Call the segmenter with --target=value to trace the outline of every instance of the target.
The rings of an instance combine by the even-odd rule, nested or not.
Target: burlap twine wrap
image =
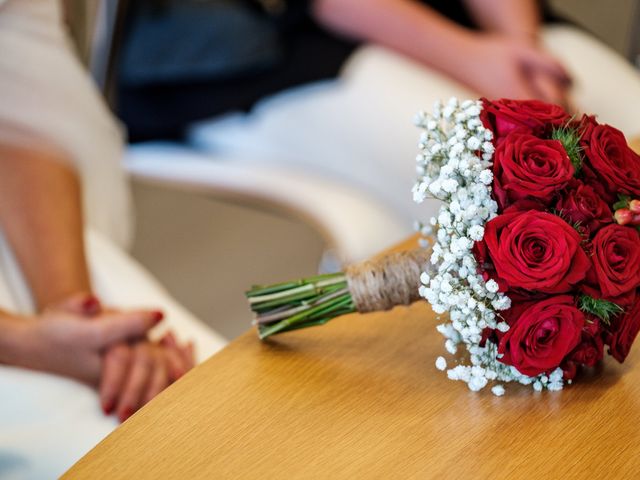
[[[371,260],[349,266],[345,272],[350,292],[357,311],[364,313],[375,311],[388,310],[397,305],[408,305],[420,299],[419,290],[421,273],[431,267],[429,260],[431,250],[421,248],[409,251],[393,253]]]

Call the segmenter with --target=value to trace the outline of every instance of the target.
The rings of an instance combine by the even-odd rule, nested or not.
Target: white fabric
[[[477,94],[426,67],[380,47],[364,46],[354,53],[346,65],[338,80],[295,89],[272,97],[262,102],[250,114],[240,114],[202,123],[193,127],[190,137],[192,143],[219,156],[249,158],[266,165],[293,166],[336,178],[371,195],[389,207],[408,229],[414,219],[426,220],[438,209],[435,202],[415,205],[409,192],[415,178],[414,160],[417,150],[418,130],[412,126],[412,117],[420,109],[429,110],[435,99],[462,98],[478,98]],[[548,48],[566,65],[576,81],[575,98],[578,107],[585,112],[598,114],[601,120],[608,122],[630,135],[637,135],[640,131],[637,113],[640,109],[640,76],[623,58],[588,35],[571,26],[556,26],[545,28],[543,39]]]
[[[82,177],[84,188],[86,217],[90,224],[123,246],[129,242],[131,233],[131,216],[129,192],[121,166],[122,150],[122,132],[101,99],[99,93],[72,52],[69,39],[62,27],[62,14],[58,0],[8,0],[0,6],[0,140],[7,142],[33,142],[38,137],[39,142],[52,144],[66,152],[72,159]]]
[[[0,366],[0,479],[34,479],[55,478],[61,474],[118,425],[116,417],[106,417],[101,411],[97,393],[89,387],[61,377],[4,366]],[[106,303],[126,307],[140,307],[151,306],[164,310],[168,317],[153,333],[161,336],[163,329],[172,328],[182,340],[195,340],[198,362],[203,360],[224,346],[225,340],[196,319],[169,297],[150,275],[117,247],[99,233],[89,232],[87,236],[88,258],[96,290]],[[28,296],[28,291],[22,282],[9,253],[5,250],[0,265],[0,308],[11,309],[17,307],[12,301],[18,291],[23,290],[17,296]],[[14,279],[10,286],[6,278]]]
[[[348,187],[336,179],[326,180],[294,168],[257,164],[250,160],[236,158],[231,161],[194,151],[177,145],[154,142],[129,148],[126,157],[127,168],[134,177],[196,192],[253,201],[260,205],[275,205],[292,213],[317,226],[325,235],[333,249],[333,253],[343,262],[352,262],[365,259],[400,241],[407,235],[408,231],[382,202],[361,191]]]
[[[0,419],[0,477],[4,480],[36,480],[57,478],[118,425],[116,417],[106,417],[101,411],[95,390],[76,382],[52,375],[0,366],[0,393],[2,397]]]

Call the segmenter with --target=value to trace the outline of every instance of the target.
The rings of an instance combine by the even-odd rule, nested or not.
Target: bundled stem
[[[251,308],[256,315],[254,320],[261,340],[278,333],[324,324],[334,318],[348,313],[387,310],[396,305],[411,303],[419,298],[420,273],[426,268],[428,252],[422,248],[408,252],[394,253],[373,260],[350,266],[345,272],[315,276],[292,282],[288,282],[267,286],[256,286],[246,293]]]
[[[346,275],[341,273],[314,276],[293,282],[288,282],[264,287],[258,286],[254,287],[246,294],[252,310],[257,314],[253,323],[257,324],[259,336],[263,339],[274,334],[323,324],[337,316],[356,311],[348,286]]]

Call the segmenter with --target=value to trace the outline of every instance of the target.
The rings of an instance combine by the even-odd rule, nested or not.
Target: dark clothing
[[[256,42],[269,45],[260,52],[252,51],[255,55],[244,65],[227,65],[214,72],[215,68],[210,64],[211,75],[207,78],[197,68],[185,68],[181,78],[140,80],[125,73],[131,70],[126,63],[130,60],[127,41],[135,40],[136,19],[159,14],[158,21],[172,14],[172,8],[156,11],[141,1],[134,7],[121,58],[117,100],[117,112],[128,128],[131,141],[137,141],[154,138],[174,138],[180,136],[185,126],[194,121],[211,117],[232,110],[248,110],[261,98],[294,86],[334,77],[355,47],[356,43],[332,36],[315,24],[308,14],[306,2],[296,1],[291,3],[296,6],[276,16],[257,10],[251,10],[250,15],[260,26],[260,39]],[[199,30],[190,37],[193,42],[203,45],[201,59],[216,56],[216,38],[209,31]],[[239,42],[246,41],[241,39],[231,39],[231,50],[236,49]],[[183,55],[186,48],[177,47],[174,55]],[[191,33],[173,31],[176,36]],[[211,17],[212,29],[215,29],[215,19]],[[249,28],[246,21],[239,28]],[[255,35],[254,27],[249,35]],[[216,14],[212,8],[210,15]]]
[[[117,112],[128,128],[131,141],[165,138],[180,138],[187,124],[234,110],[248,110],[262,98],[294,86],[335,77],[358,43],[329,33],[314,22],[309,12],[310,0],[270,2],[251,0],[134,0],[126,28],[122,52],[120,56],[117,101]],[[461,0],[431,0],[424,2],[459,24],[472,28],[473,24]],[[274,4],[286,7],[277,11],[264,11],[259,4]]]

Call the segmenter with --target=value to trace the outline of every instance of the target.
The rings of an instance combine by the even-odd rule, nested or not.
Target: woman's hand
[[[566,106],[568,105],[568,88],[571,84],[571,79],[562,64],[534,43],[502,35],[476,34],[476,41],[470,44],[460,65],[459,79],[483,95],[492,98],[537,99]]]
[[[138,311],[102,314],[93,321],[88,321],[82,315],[56,310],[47,310],[37,317],[6,317],[2,320],[10,330],[14,345],[12,356],[7,362],[12,365],[66,376],[97,387],[101,379],[102,357],[105,350],[116,343],[135,341],[144,338],[149,330],[161,320],[157,313],[152,311]]]
[[[133,342],[122,342],[109,346],[104,352],[101,377],[99,387],[100,401],[105,414],[116,413],[122,422],[193,367],[195,362],[192,342],[180,347],[172,332],[167,332],[159,342],[151,342],[146,337]],[[103,308],[99,300],[91,294],[79,293],[69,297],[51,308],[83,315],[90,321],[105,312],[117,313],[117,310]],[[162,312],[156,311],[157,318],[163,318]]]
[[[194,366],[193,345],[179,346],[172,333],[168,333],[158,342],[152,342],[144,340],[129,344],[123,342],[111,347],[105,354],[99,390],[100,399],[103,410],[107,414],[115,412],[121,421],[125,420],[189,370]]]

